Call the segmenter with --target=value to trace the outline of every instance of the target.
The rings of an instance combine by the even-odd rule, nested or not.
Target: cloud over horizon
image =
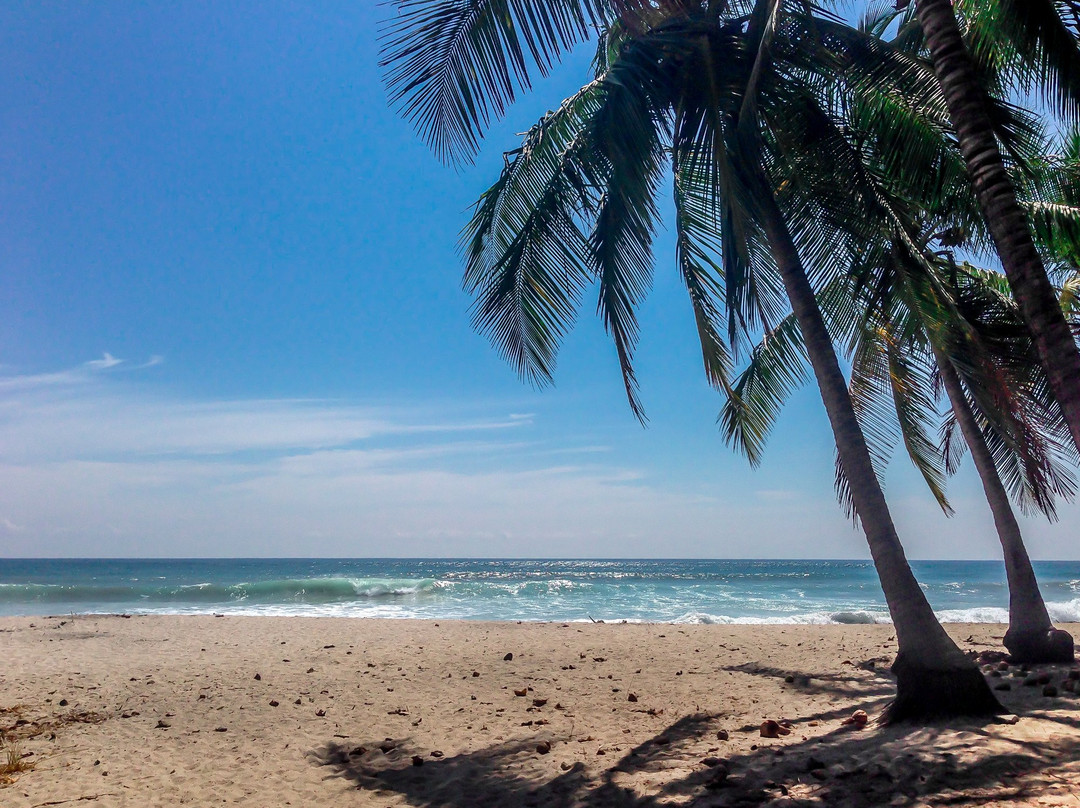
[[[609,552],[643,537],[642,528],[667,512],[693,507],[695,498],[640,487],[638,470],[592,463],[606,446],[550,446],[527,434],[536,415],[517,412],[495,415],[468,407],[423,409],[306,399],[181,400],[103,373],[125,363],[108,354],[101,359],[58,373],[0,377],[0,533],[6,534],[8,555],[302,555],[397,554],[430,555],[579,553],[590,536],[618,537],[620,544],[597,549]]]
[[[799,485],[767,485],[746,474],[721,486],[694,485],[621,458],[617,448],[590,440],[554,440],[537,427],[545,414],[483,404],[433,402],[424,407],[318,399],[194,400],[171,396],[131,372],[161,363],[132,364],[107,354],[101,359],[57,373],[0,376],[0,528],[5,556],[226,556],[865,557],[865,544],[830,497],[815,496]],[[916,555],[925,547],[942,549],[935,515],[916,504],[897,515]],[[954,519],[946,530],[959,537],[970,530]]]

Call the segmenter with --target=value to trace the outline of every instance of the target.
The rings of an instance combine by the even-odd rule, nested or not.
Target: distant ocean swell
[[[370,560],[64,561],[0,560],[0,615],[128,612],[132,613],[330,616],[446,619],[664,622],[702,624],[865,624],[889,622],[872,566],[864,562],[730,561],[454,561]],[[941,621],[1007,623],[1007,591],[1000,566],[985,562],[920,562],[916,571]],[[1052,618],[1058,622],[1080,622],[1080,563],[1042,562],[1038,569]]]
[[[272,604],[281,603],[330,603],[349,602],[358,599],[417,594],[434,589],[437,584],[435,580],[318,578],[231,583],[204,583],[177,585],[133,582],[129,585],[61,584],[0,584],[0,603],[40,602],[87,603],[109,602],[139,604],[174,603],[216,603],[243,602]]]

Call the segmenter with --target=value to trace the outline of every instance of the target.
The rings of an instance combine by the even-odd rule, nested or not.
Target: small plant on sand
[[[0,736],[0,785],[10,784],[15,781],[13,775],[33,769],[33,764],[26,761],[23,756],[20,744],[16,738]]]

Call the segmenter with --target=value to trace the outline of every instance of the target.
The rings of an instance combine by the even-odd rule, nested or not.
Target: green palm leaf
[[[999,24],[1001,32],[1010,42],[1021,59],[1038,80],[1032,81],[1041,92],[1045,100],[1053,105],[1063,117],[1075,123],[1080,121],[1080,51],[1075,27],[1071,28],[1063,19],[1056,0],[996,0],[1000,8]]]
[[[731,387],[717,419],[726,442],[745,456],[754,467],[760,464],[768,437],[779,414],[790,395],[809,380],[808,360],[800,329],[794,315],[789,315],[753,349],[747,365]]]
[[[599,201],[590,240],[593,269],[599,281],[598,312],[616,348],[628,401],[636,417],[645,419],[638,393],[633,358],[638,332],[636,310],[652,281],[652,242],[657,222],[656,193],[667,160],[664,142],[670,142],[669,122],[662,111],[666,99],[655,97],[665,89],[656,74],[657,52],[652,43],[643,38],[630,44],[603,80],[603,102],[589,121],[587,137],[592,179],[599,189]]]
[[[461,235],[466,263],[464,287],[476,297],[473,320],[480,331],[487,334],[520,375],[534,382],[550,382],[559,343],[573,323],[582,293],[592,279],[590,246],[578,219],[593,203],[580,166],[585,123],[601,103],[602,84],[598,81],[586,86],[533,128],[492,187],[479,199],[472,218]]]
[[[674,169],[676,245],[676,262],[690,298],[698,334],[706,377],[712,386],[725,390],[729,388],[732,362],[729,350],[723,336],[724,298],[723,269],[713,257],[719,249],[715,239],[709,199],[695,195],[682,167],[677,162]]]
[[[520,90],[531,87],[531,69],[544,75],[571,46],[586,39],[609,11],[601,0],[390,0],[393,15],[384,25],[380,36],[381,62],[391,102],[416,128],[421,137],[442,161],[453,162],[472,160],[483,133],[493,119],[502,116]]]

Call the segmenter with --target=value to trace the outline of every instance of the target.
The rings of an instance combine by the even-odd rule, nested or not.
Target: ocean
[[[94,613],[316,616],[488,620],[807,624],[888,622],[888,616],[872,565],[867,561],[730,560],[299,559],[0,559],[0,615],[57,615]],[[1002,563],[977,561],[922,561],[912,565],[935,611],[944,622],[1007,622],[1008,597]],[[1038,562],[1034,565],[1052,617],[1056,622],[1080,621],[1080,562]]]

